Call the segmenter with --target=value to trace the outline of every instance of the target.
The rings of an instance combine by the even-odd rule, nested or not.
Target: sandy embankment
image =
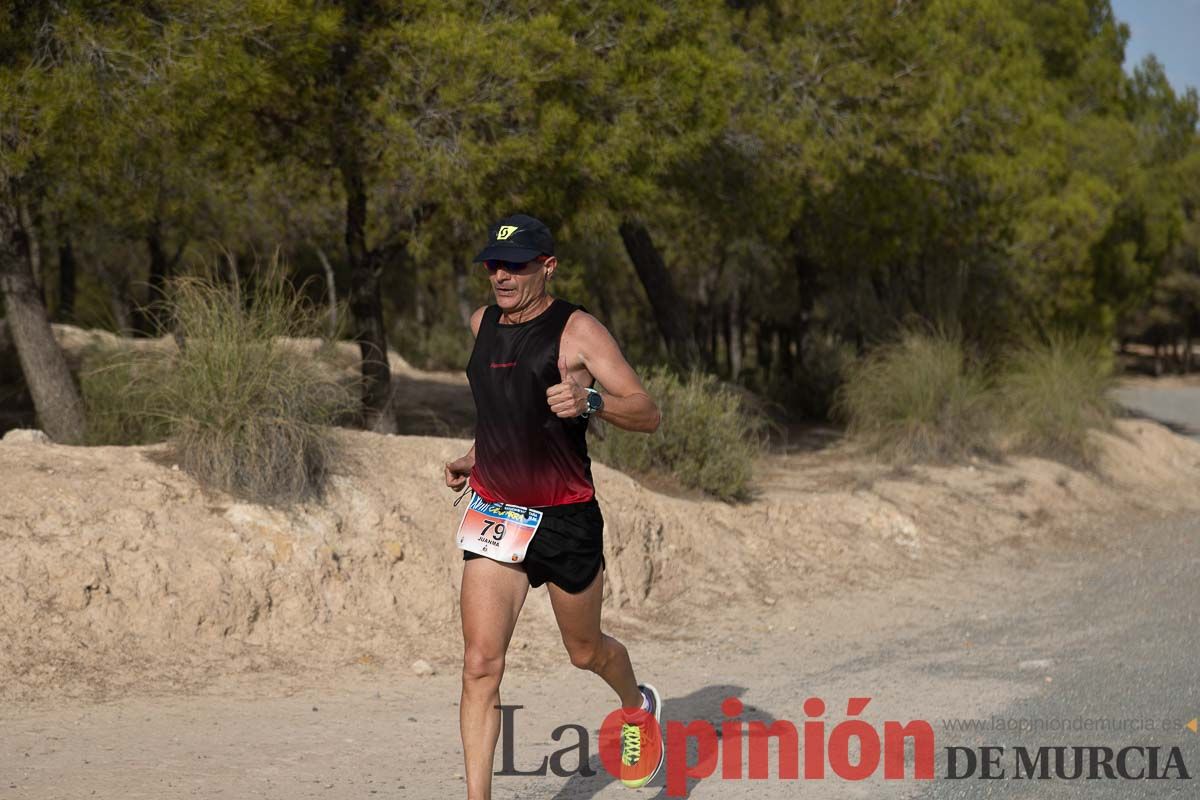
[[[207,494],[168,461],[165,446],[84,448],[52,445],[14,434],[0,445],[0,698],[23,699],[181,690],[224,674],[256,672],[285,676],[350,668],[405,668],[418,657],[451,672],[460,647],[456,604],[461,562],[451,538],[461,513],[441,483],[441,464],[466,450],[465,440],[336,431],[351,458],[335,476],[327,502],[285,511],[241,503],[222,494]],[[1096,434],[1105,454],[1097,473],[1080,473],[1040,459],[897,471],[857,456],[833,437],[761,461],[754,501],[738,505],[659,494],[599,464],[594,472],[606,521],[608,625],[628,636],[698,637],[714,615],[731,624],[790,624],[812,599],[850,586],[883,585],[901,575],[952,573],[956,566],[997,551],[1028,561],[1066,538],[1086,544],[1098,542],[1098,522],[1120,516],[1150,515],[1199,506],[1200,445],[1150,422],[1126,420],[1111,434]],[[399,416],[409,430],[469,431],[470,396],[461,375],[421,372],[393,356]],[[545,592],[533,592],[509,662],[535,668],[560,649]],[[55,333],[76,370],[87,343],[131,344],[108,334],[55,325]],[[338,367],[353,372],[358,354],[351,344],[337,350]],[[173,347],[167,339],[132,343],[138,347]]]
[[[462,440],[338,431],[354,460],[336,475],[327,504],[280,511],[203,493],[190,477],[163,461],[165,446],[78,448],[8,437],[0,449],[0,694],[9,699],[184,690],[221,674],[272,671],[282,676],[357,665],[406,668],[417,657],[451,671],[459,648],[456,599],[461,563],[451,538],[461,512],[440,482],[441,463],[466,449]],[[1105,454],[1098,474],[1084,474],[1038,459],[898,471],[857,458],[842,445],[766,458],[759,467],[760,496],[743,506],[665,496],[599,464],[594,472],[606,519],[608,619],[617,630],[683,637],[700,634],[702,618],[784,619],[814,597],[853,585],[882,585],[897,575],[935,572],[998,550],[1026,560],[1065,537],[1089,544],[1100,519],[1180,510],[1199,503],[1200,444],[1145,421],[1120,421],[1115,434],[1097,434]],[[512,662],[535,664],[557,645],[544,592],[532,593]]]

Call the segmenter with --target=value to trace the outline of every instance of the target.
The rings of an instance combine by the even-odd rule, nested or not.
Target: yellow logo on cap
[[[518,228],[517,226],[504,225],[506,226],[500,226],[497,232],[496,240],[507,240],[513,233],[517,232]]]

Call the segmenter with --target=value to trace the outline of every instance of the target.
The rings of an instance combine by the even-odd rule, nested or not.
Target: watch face
[[[599,392],[589,392],[587,399],[587,403],[589,411],[594,412],[601,409],[603,402]]]

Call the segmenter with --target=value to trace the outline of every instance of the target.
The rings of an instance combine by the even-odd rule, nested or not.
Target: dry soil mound
[[[349,664],[408,664],[418,657],[450,670],[458,653],[457,592],[461,562],[451,538],[461,513],[440,481],[442,463],[466,450],[465,440],[390,436],[339,430],[354,460],[336,474],[327,503],[282,510],[241,503],[221,494],[208,494],[168,461],[166,447],[63,447],[14,430],[0,446],[0,690],[8,698],[181,687],[229,672],[311,670]],[[683,636],[709,613],[784,618],[813,594],[943,567],[1001,548],[1023,557],[1038,543],[1082,536],[1100,515],[1177,509],[1198,501],[1193,490],[1200,476],[1200,445],[1147,422],[1121,422],[1115,434],[1099,434],[1106,455],[1099,474],[1082,474],[1043,460],[897,471],[862,459],[843,447],[766,459],[759,469],[760,496],[743,506],[664,496],[598,464],[594,474],[606,518],[607,606],[611,623]],[[531,599],[522,626],[534,630],[528,657],[556,644],[543,591]]]

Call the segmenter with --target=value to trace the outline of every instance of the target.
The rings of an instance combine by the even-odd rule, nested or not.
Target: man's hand
[[[461,491],[465,486],[475,462],[473,452],[445,464],[445,481],[447,486],[455,491]]]
[[[558,366],[561,382],[547,389],[547,401],[550,408],[558,417],[566,419],[580,416],[587,407],[587,391],[574,378],[570,376],[564,359],[561,355],[558,360]]]

